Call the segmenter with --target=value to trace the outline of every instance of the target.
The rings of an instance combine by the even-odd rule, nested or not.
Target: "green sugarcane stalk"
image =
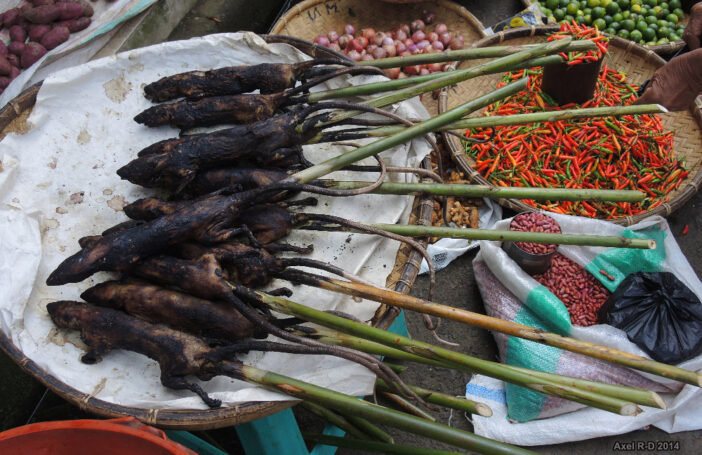
[[[470,101],[458,107],[425,121],[408,128],[396,134],[373,142],[298,172],[280,182],[295,182],[306,183],[353,163],[381,152],[387,149],[404,143],[418,136],[423,135],[443,125],[459,119],[465,114],[474,111],[522,90],[526,87],[527,79],[523,78],[490,93]]]
[[[538,45],[531,49],[520,52],[469,68],[445,73],[436,79],[397,90],[390,94],[366,101],[365,105],[378,108],[402,101],[427,92],[464,81],[468,79],[498,71],[506,71],[528,59],[548,54],[560,52],[571,40],[567,38]],[[407,129],[407,132],[417,127],[416,131],[421,131],[395,144],[386,146],[381,151],[404,142],[416,136],[430,132],[432,128],[440,126],[433,123],[438,122],[442,124],[457,120],[472,111],[464,108],[471,103],[466,104],[453,109]],[[321,128],[352,117],[362,113],[358,111],[339,111],[322,116],[316,124],[305,124],[304,128],[314,127]],[[303,124],[297,128],[303,128]]]
[[[462,119],[441,127],[437,131],[465,130],[473,128],[481,128],[522,124],[549,122],[577,119],[614,116],[668,113],[668,109],[658,104],[638,105],[602,107],[559,110],[500,116],[485,116]],[[363,137],[356,134],[353,138],[385,137],[407,129],[401,125],[390,125],[371,129],[362,132]]]
[[[355,426],[342,416],[324,407],[309,401],[302,401],[300,405],[317,416],[343,430],[350,435],[356,438],[364,440],[373,440],[374,438],[368,434],[365,433]]]
[[[384,361],[383,363],[392,370],[396,373],[399,374],[405,371],[407,368],[406,366],[393,363]]]
[[[478,240],[505,241],[547,244],[594,246],[637,249],[655,249],[657,245],[654,239],[635,239],[618,236],[604,236],[580,234],[564,234],[483,229],[461,228],[378,223],[365,223],[366,226],[409,237],[428,237],[451,238]],[[365,232],[345,227],[340,227],[333,230],[360,233]],[[307,226],[301,226],[300,229],[307,229]]]
[[[637,404],[666,410],[666,405],[659,395],[655,392],[632,387],[599,382],[568,376],[564,376],[505,364],[509,369],[525,373],[553,384],[563,385],[586,390],[599,394],[622,399]],[[434,366],[463,371],[472,372],[463,365],[447,361],[428,358],[351,335],[321,327],[317,327],[313,333],[299,331],[299,335],[308,336],[326,344],[343,346],[375,355],[381,355],[386,357]],[[422,397],[427,401],[432,402],[426,397]],[[415,308],[414,311],[422,311]],[[488,316],[478,315],[488,318]]]
[[[514,187],[500,187],[488,185],[421,183],[386,182],[369,193],[374,194],[415,195],[424,194],[475,198],[479,197],[528,199],[533,200],[619,202],[639,202],[645,198],[645,193],[632,190],[608,190],[586,189]],[[367,187],[370,182],[356,181],[320,180],[314,183],[328,188],[348,190]]]
[[[437,420],[434,417],[423,410],[402,397],[393,393],[383,392],[382,391],[382,395],[403,409],[407,412],[420,418],[434,422]]]
[[[476,59],[503,57],[534,48],[536,47],[532,43],[527,45],[495,46],[480,48],[473,48],[457,50],[447,50],[440,52],[425,54],[419,54],[362,61],[355,63],[360,66],[371,66],[383,69],[432,63],[438,63]],[[596,44],[589,40],[573,40],[569,45],[564,48],[562,52],[586,52],[592,50],[597,50]]]
[[[353,425],[370,436],[375,440],[386,443],[393,444],[394,440],[392,436],[364,418],[342,413],[347,420]]]
[[[326,90],[298,96],[299,100],[310,103],[333,99],[344,98],[367,95],[390,91],[404,88],[439,79],[448,73],[431,73],[433,74],[415,76],[408,78],[377,82]],[[563,63],[563,58],[558,55],[550,55],[548,56],[534,58],[520,62],[509,68],[510,71],[514,71],[527,68],[541,67]],[[503,68],[489,70],[484,74],[493,74],[505,72]]]
[[[361,450],[365,452],[372,452],[403,455],[463,455],[457,452],[408,446],[374,442],[362,441],[313,433],[303,432],[302,435],[306,441],[324,445]]]
[[[535,455],[534,452],[479,436],[471,433],[390,409],[353,397],[285,376],[246,365],[230,363],[227,368],[226,374],[290,396],[315,403],[340,412],[351,412],[370,421],[384,424],[401,430],[447,443],[465,449],[489,455]]]
[[[421,387],[408,385],[408,387],[420,396],[424,401],[435,404],[473,414],[477,414],[486,417],[492,416],[492,409],[487,405],[464,398],[458,397],[427,389]],[[376,389],[385,392],[392,392],[392,390],[386,382],[379,378],[376,381]]]
[[[543,385],[553,386],[547,391],[557,396],[622,415],[636,415],[640,410],[635,404],[614,397],[610,397],[571,387],[542,380],[523,372],[512,370],[502,364],[465,355],[446,349],[397,335],[307,307],[288,300],[276,297],[257,291],[245,292],[248,298],[256,298],[276,311],[288,314],[344,332],[348,333],[425,357],[459,363],[474,372],[495,378],[537,391],[543,391]],[[234,286],[236,292],[243,292]]]

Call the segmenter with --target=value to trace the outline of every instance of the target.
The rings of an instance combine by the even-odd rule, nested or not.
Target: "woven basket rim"
[[[679,50],[684,47],[686,43],[682,39],[677,41],[671,42],[663,44],[649,45],[641,46],[647,49],[651,50],[659,54],[665,54],[663,55],[671,54]],[[535,3],[530,0],[522,0],[522,2],[526,7],[530,6]],[[690,16],[686,14],[687,18]]]
[[[606,220],[616,224],[628,226],[654,215],[667,216],[686,202],[694,195],[702,184],[702,165],[700,165],[695,173],[686,178],[687,184],[668,202],[662,204],[652,210],[636,215],[617,218]],[[543,35],[558,30],[560,25],[548,25],[546,26],[532,26],[515,28],[500,32],[482,39],[475,43],[475,47],[484,47],[504,42],[510,39]],[[494,186],[472,168],[471,164],[464,152],[463,146],[457,138],[451,135],[444,135],[452,159],[461,170],[466,173],[470,181],[485,185]],[[620,37],[608,35],[610,39],[610,45],[620,48],[649,62],[657,68],[663,66],[666,62],[662,57],[652,50]],[[498,204],[519,212],[532,211],[536,209],[516,199],[497,199]],[[449,91],[445,89],[440,93],[439,106],[440,112],[447,111]],[[690,112],[702,129],[702,111],[698,108],[691,108]]]
[[[78,390],[49,374],[36,363],[24,355],[8,336],[0,331],[0,349],[18,364],[22,370],[36,379],[59,396],[83,410],[104,417],[132,416],[147,424],[167,429],[194,430],[206,430],[241,424],[273,414],[295,405],[297,401],[248,402],[225,408],[196,410],[192,409],[146,409],[114,404],[91,396]],[[403,293],[408,293],[418,273],[422,257],[416,250],[400,249],[394,267],[388,279],[391,279],[399,266],[403,267],[395,282],[395,291]],[[35,104],[38,91],[41,86],[40,82],[29,87],[14,99],[0,109],[0,134],[14,120]],[[289,43],[312,57],[322,56],[348,58],[331,50],[301,39],[287,36],[260,35],[269,43]],[[381,305],[376,313],[373,322],[376,327],[387,328],[399,313],[395,308]],[[415,198],[416,203],[420,206],[417,222],[422,224],[430,222],[432,212],[424,209],[426,199]]]
[[[437,4],[441,7],[451,10],[468,21],[477,31],[480,36],[485,36],[483,32],[485,27],[480,20],[464,7],[455,2],[447,0],[417,0],[409,3],[432,3]],[[282,30],[292,18],[302,13],[306,10],[321,3],[325,3],[331,0],[305,0],[292,7],[278,19],[271,29],[270,33],[276,35],[280,34]],[[403,3],[398,1],[389,1],[386,3]]]

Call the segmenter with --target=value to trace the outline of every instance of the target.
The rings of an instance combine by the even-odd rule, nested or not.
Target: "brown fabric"
[[[648,87],[644,93],[634,104],[645,104],[658,103],[673,111],[684,110],[693,105],[696,96],[702,93],[702,47],[673,59],[667,64],[657,70],[652,78]]]
[[[702,31],[702,2],[697,2],[691,9],[690,16],[690,20],[683,34],[683,38],[690,50],[695,50],[701,47]]]

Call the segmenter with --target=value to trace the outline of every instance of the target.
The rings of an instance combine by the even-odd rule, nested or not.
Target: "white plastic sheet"
[[[0,328],[24,354],[60,380],[85,393],[113,403],[135,407],[205,409],[200,399],[188,392],[167,390],[160,385],[158,364],[141,355],[120,351],[111,352],[97,365],[84,365],[78,360],[83,351],[77,334],[55,330],[44,307],[53,300],[78,300],[83,289],[112,276],[102,272],[80,283],[50,288],[44,284],[48,275],[61,261],[78,249],[78,238],[95,234],[126,219],[122,205],[153,193],[119,179],[114,171],[135,157],[139,150],[156,141],[177,136],[177,130],[169,127],[147,128],[132,121],[133,116],[151,105],[142,95],[142,86],[164,76],[189,70],[264,62],[293,62],[308,58],[287,44],[268,45],[254,34],[224,34],[152,46],[64,70],[47,78],[38,95],[36,104],[27,121],[28,133],[8,135],[0,144],[0,273]],[[316,244],[312,258],[328,261],[381,286],[391,270],[399,243],[359,234],[297,232],[285,240],[298,245]],[[369,393],[375,378],[367,369],[339,358],[251,353],[245,360],[255,365],[354,395]],[[322,198],[314,210],[366,221],[392,223],[409,218],[411,197],[366,195],[352,198]],[[353,300],[303,287],[296,287],[294,300],[314,307],[344,311],[366,321],[372,316],[378,304]],[[203,386],[226,406],[247,401],[279,400],[287,397],[219,376]],[[422,139],[381,154],[390,166],[417,166],[430,149]],[[349,149],[345,147],[324,145],[305,147],[306,157],[315,162]],[[419,118],[428,115],[419,101],[413,100],[396,106],[398,114]],[[333,175],[350,179],[371,179],[377,175],[362,176],[341,172]],[[323,89],[348,84],[348,79],[327,82]],[[354,78],[354,83],[379,79],[375,76]],[[399,181],[413,177],[398,174]]]

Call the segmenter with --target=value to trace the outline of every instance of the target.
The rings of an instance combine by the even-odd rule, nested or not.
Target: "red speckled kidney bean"
[[[529,232],[561,233],[560,228],[555,220],[544,214],[537,212],[527,212],[515,216],[510,224],[510,230],[514,231]],[[556,250],[557,245],[553,244],[541,244],[521,242],[515,242],[520,249],[532,254],[547,254]]]
[[[596,324],[598,311],[610,295],[609,291],[586,270],[560,253],[556,253],[553,257],[550,269],[543,274],[533,276],[539,283],[543,285],[563,302],[569,312],[572,324],[579,326],[588,326]]]

